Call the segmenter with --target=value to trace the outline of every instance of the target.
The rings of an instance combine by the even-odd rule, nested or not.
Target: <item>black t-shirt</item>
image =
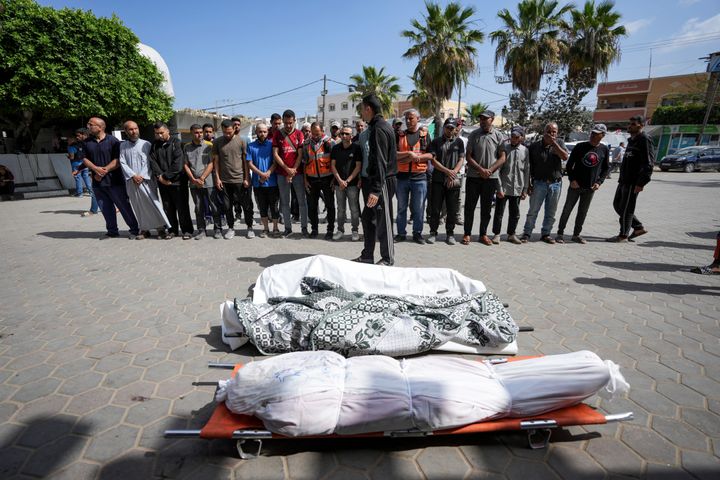
[[[541,138],[530,145],[529,149],[530,169],[530,173],[533,180],[556,182],[562,179],[562,159],[553,151],[551,146],[546,146]],[[567,150],[563,141],[558,139],[557,142],[562,149]]]
[[[599,144],[595,147],[589,142],[581,142],[576,145],[571,153],[566,165],[569,181],[577,181],[581,188],[591,188],[594,183],[601,184],[606,177],[609,169],[609,150],[607,146],[603,144]]]
[[[345,181],[352,173],[358,163],[362,165],[362,151],[360,145],[357,143],[351,143],[348,148],[344,148],[342,141],[331,148],[331,159],[335,161],[337,170],[340,177]],[[359,177],[358,174],[348,185],[357,185]]]
[[[443,136],[433,139],[428,148],[428,153],[432,153],[437,162],[449,169],[454,169],[460,159],[465,153],[463,141],[459,138],[447,139]],[[446,175],[437,168],[432,171],[432,183],[443,183],[446,179]]]

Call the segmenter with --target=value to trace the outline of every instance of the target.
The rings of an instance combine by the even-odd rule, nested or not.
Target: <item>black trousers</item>
[[[464,212],[464,235],[471,235],[474,221],[474,213],[479,198],[481,209],[480,218],[481,222],[479,235],[483,236],[487,234],[487,230],[490,223],[493,197],[498,188],[498,179],[485,179],[473,177],[468,177],[466,181],[466,194]]]
[[[613,206],[616,212],[619,216],[620,230],[619,236],[629,236],[631,229],[639,229],[643,228],[642,222],[634,215],[638,193],[634,193],[635,185],[628,185],[618,184],[613,202]]]
[[[241,210],[245,219],[245,223],[248,228],[252,228],[253,220],[252,186],[246,188],[242,183],[237,184],[223,183],[223,206],[228,228],[233,229],[236,216],[239,220]]]
[[[517,226],[520,218],[520,196],[506,196],[503,198],[497,198],[496,201],[493,222],[493,234],[498,235],[501,233],[502,227],[502,222],[506,205],[508,206],[508,220],[507,235],[515,235]]]
[[[557,232],[558,235],[563,235],[566,226],[572,211],[579,200],[579,205],[575,220],[573,236],[580,235],[595,191],[588,188],[568,188],[566,199],[560,219]]]
[[[270,218],[273,220],[279,220],[279,214],[278,206],[279,198],[279,188],[276,186],[272,187],[253,187],[256,202],[258,206],[259,212],[261,218]]]
[[[367,200],[371,192],[369,182],[365,178],[362,183],[362,189],[364,200],[364,205],[361,217],[364,235],[364,247],[360,257],[368,261],[374,261],[375,242],[379,242],[381,258],[390,264],[394,264],[393,223],[392,197],[395,195],[396,177],[387,178],[378,202],[373,208],[367,207]]]
[[[317,178],[307,177],[309,185],[307,193],[308,217],[312,232],[317,232],[319,223],[318,212],[319,201],[322,197],[327,209],[327,232],[333,233],[335,225],[335,200],[334,193],[332,189],[333,176],[326,176]]]
[[[457,218],[457,209],[459,205],[460,191],[460,187],[452,188],[448,188],[443,182],[431,182],[429,190],[431,197],[431,205],[429,226],[431,234],[437,234],[443,205],[445,205],[447,211],[446,222],[446,234],[451,237],[454,233],[455,222]]]
[[[191,188],[190,193],[192,197],[195,208],[196,225],[198,230],[206,230],[206,221],[205,217],[207,212],[209,211],[213,219],[215,230],[221,230],[221,223],[220,210],[212,200],[212,196],[213,188]]]
[[[170,232],[176,235],[180,232],[190,234],[194,231],[189,206],[189,190],[187,182],[180,182],[180,185],[167,185],[159,184],[159,189],[164,211],[171,225]]]

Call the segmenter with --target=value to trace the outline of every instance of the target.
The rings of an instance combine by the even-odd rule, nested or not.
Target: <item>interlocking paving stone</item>
[[[167,415],[170,408],[171,401],[157,398],[152,398],[141,402],[129,408],[124,422],[135,425],[145,425],[151,423],[157,418],[161,418]]]
[[[719,438],[720,436],[720,416],[708,411],[691,408],[681,408],[681,415],[682,419],[699,430],[712,437]]]
[[[40,447],[61,437],[71,432],[77,417],[66,415],[57,415],[49,418],[38,418],[29,424],[21,436],[17,439],[16,444],[19,446],[34,448]]]
[[[432,449],[427,449],[418,456],[416,460],[422,471],[428,479],[445,479],[464,478],[471,469],[462,456],[457,447],[437,447]]]
[[[620,441],[610,438],[602,438],[594,439],[589,442],[587,452],[609,472],[635,476],[639,476],[642,471],[642,461],[640,457],[623,445]]]
[[[328,452],[302,452],[287,456],[288,474],[294,480],[306,479],[310,480],[323,477],[329,473],[335,468],[337,464],[333,454]]]
[[[15,392],[11,399],[14,401],[25,403],[30,402],[36,399],[44,397],[53,393],[61,383],[60,380],[53,378],[44,378],[46,379],[37,380],[24,385]]]
[[[35,450],[21,471],[26,474],[38,477],[44,477],[73,463],[79,458],[89,439],[74,435],[66,435],[53,443],[45,445],[40,449]]]
[[[25,462],[31,453],[30,450],[7,446],[0,448],[0,477],[5,478],[9,478],[19,472]]]
[[[505,473],[508,479],[513,480],[556,480],[560,478],[549,466],[542,462],[519,458],[513,458]]]
[[[73,433],[90,436],[97,434],[120,423],[125,415],[126,409],[112,405],[108,405],[85,415],[79,418],[73,429]]]
[[[689,449],[703,451],[707,450],[708,442],[707,437],[699,431],[684,423],[677,420],[656,416],[653,420],[652,428],[666,438],[674,445],[683,449]]]
[[[682,451],[682,465],[685,470],[689,472],[695,477],[702,480],[716,480],[719,472],[720,472],[720,460],[715,456],[710,454],[692,451]]]
[[[411,480],[416,479],[420,480],[425,478],[423,474],[419,471],[418,465],[410,458],[404,458],[400,456],[386,455],[377,466],[370,471],[370,477],[374,480],[384,480],[394,478]]]
[[[582,478],[585,480],[603,479],[605,475],[603,468],[586,452],[576,448],[562,447],[554,444],[547,463],[563,478]]]
[[[195,480],[214,480],[233,479],[233,474],[231,469],[215,465],[205,464],[207,465],[202,465],[195,469],[186,473],[179,478]],[[269,478],[284,478],[282,477],[274,476]],[[250,478],[263,478],[258,476],[256,477],[247,477]],[[243,478],[242,476],[237,478]]]
[[[125,425],[120,425],[95,436],[94,436],[84,454],[84,458],[90,460],[98,462],[105,462],[120,455],[135,445],[139,430],[140,429]]]
[[[657,384],[657,391],[674,402],[679,405],[700,408],[704,407],[704,397],[693,390],[681,384],[669,382],[661,382]]]
[[[64,469],[48,477],[50,480],[92,480],[96,478],[99,472],[100,468],[98,465],[81,462],[76,462]]]
[[[629,446],[643,458],[648,461],[659,463],[665,463],[673,465],[676,463],[677,452],[675,447],[651,429],[638,427],[630,425],[624,426],[621,438],[624,443]]]

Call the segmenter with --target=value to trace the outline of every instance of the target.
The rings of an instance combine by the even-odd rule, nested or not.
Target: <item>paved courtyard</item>
[[[519,325],[533,325],[536,331],[519,335],[520,354],[549,354],[588,349],[618,363],[632,387],[626,398],[610,402],[593,397],[589,403],[608,413],[635,412],[633,422],[555,430],[549,449],[530,450],[522,433],[449,438],[265,442],[262,457],[252,461],[239,460],[233,442],[162,438],[164,429],[200,428],[211,412],[213,388],[192,383],[216,381],[229,373],[206,368],[208,362],[250,361],[258,353],[249,347],[232,353],[220,342],[218,304],[225,299],[244,295],[264,267],[319,252],[351,259],[359,253],[360,243],[291,239],[245,239],[242,230],[234,240],[173,241],[116,239],[98,242],[105,226],[101,217],[81,218],[89,199],[55,198],[0,203],[2,274],[0,281],[0,478],[83,478],[404,479],[435,479],[720,478],[720,278],[689,274],[688,267],[710,263],[720,220],[720,173],[658,173],[639,200],[638,214],[650,232],[635,243],[615,245],[601,240],[617,233],[617,221],[611,205],[617,176],[596,194],[584,231],[588,244],[547,245],[537,240],[525,245],[463,246],[401,244],[396,247],[398,266],[446,266],[481,280],[507,303]],[[528,204],[523,202],[521,226]]]

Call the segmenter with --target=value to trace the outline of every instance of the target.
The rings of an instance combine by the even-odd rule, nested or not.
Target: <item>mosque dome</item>
[[[168,66],[160,54],[156,50],[149,46],[139,42],[138,47],[140,54],[144,56],[154,63],[164,78],[164,81],[161,86],[162,90],[170,96],[174,98],[174,91]]]

